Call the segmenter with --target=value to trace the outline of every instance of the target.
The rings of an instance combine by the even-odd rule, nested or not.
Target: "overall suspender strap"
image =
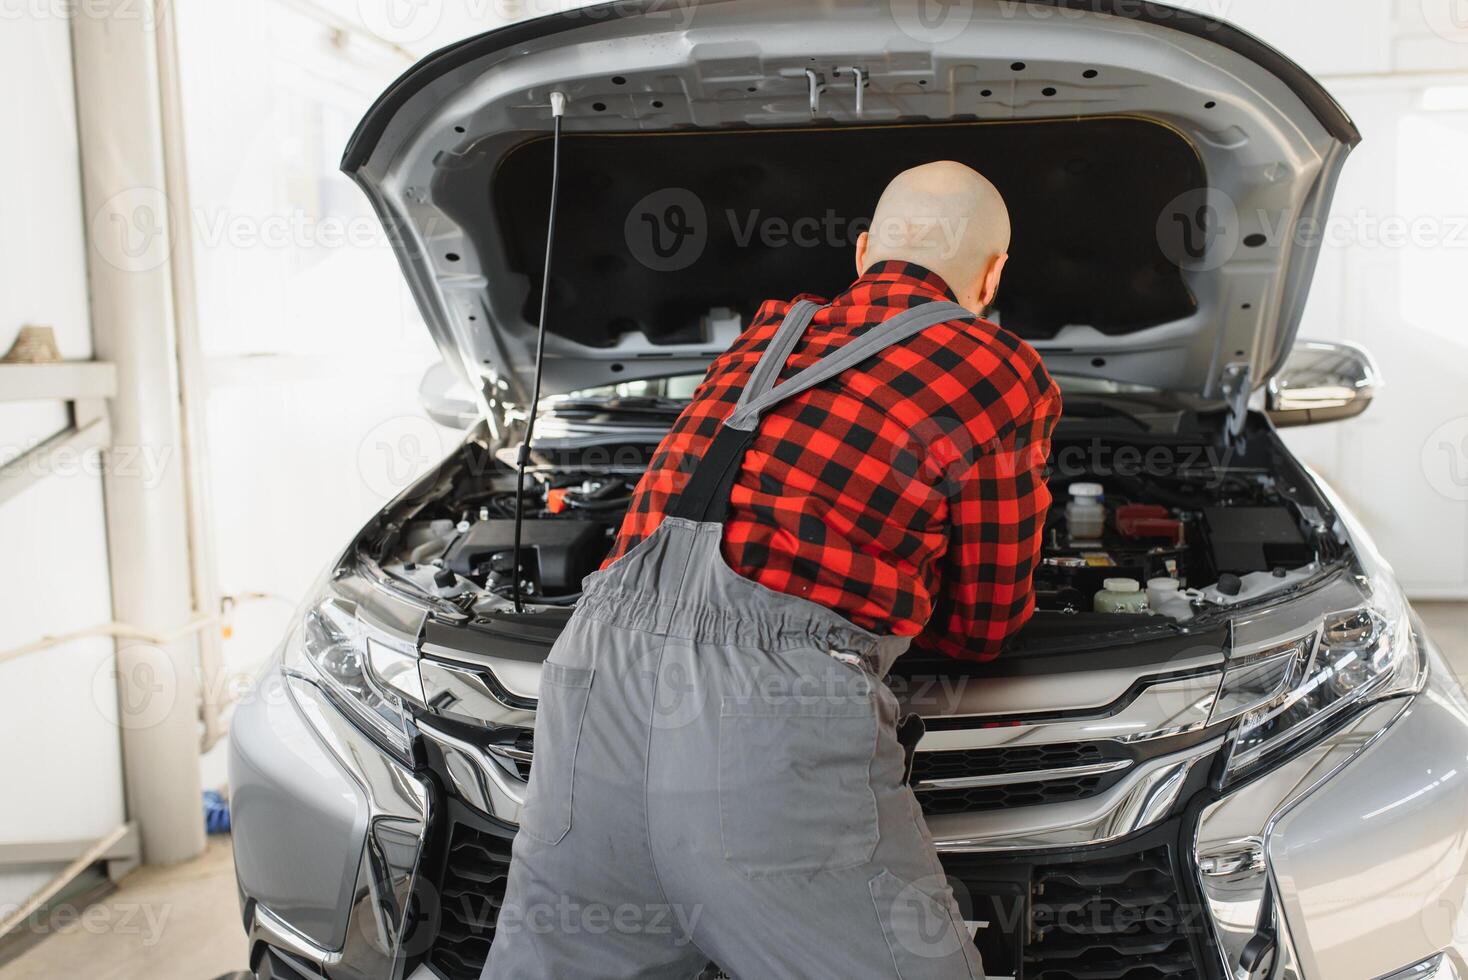
[[[805,301],[792,307],[756,365],[730,416],[724,421],[668,514],[697,522],[722,522],[726,515],[730,490],[762,415],[776,405],[842,373],[891,346],[942,322],[974,316],[968,310],[948,301],[927,303],[892,317],[778,385],[773,384],[819,307]]]
[[[759,393],[738,405],[724,424],[729,427],[744,430],[753,430],[764,412],[785,400],[801,393],[861,363],[889,347],[940,323],[960,318],[972,318],[973,314],[956,304],[943,301],[924,304],[897,315],[871,328],[860,336],[772,389]]]
[[[748,404],[750,400],[770,390],[775,384],[784,365],[815,316],[822,307],[810,301],[799,301],[789,310],[752,372],[735,406],[736,411]]]

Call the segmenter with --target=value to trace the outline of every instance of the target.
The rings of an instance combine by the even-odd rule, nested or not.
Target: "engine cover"
[[[608,549],[606,525],[599,522],[570,519],[536,519],[525,521],[522,528],[521,545],[524,563],[535,568],[534,576],[540,592],[549,595],[579,592],[581,580],[599,566]],[[477,522],[454,539],[444,556],[445,565],[466,578],[481,579],[491,571],[510,571],[514,547],[514,520],[489,519]]]

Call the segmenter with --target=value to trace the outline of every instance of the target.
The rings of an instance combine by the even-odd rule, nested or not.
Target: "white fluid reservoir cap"
[[[1081,482],[1072,484],[1069,491],[1071,496],[1077,498],[1101,498],[1104,494],[1104,489],[1101,484],[1092,482]]]
[[[1104,580],[1104,589],[1109,592],[1126,593],[1140,592],[1141,588],[1140,583],[1134,579],[1128,578],[1109,578]]]
[[[1181,588],[1179,580],[1169,577],[1159,577],[1148,580],[1147,587],[1148,591],[1163,592],[1168,592],[1177,591]]]

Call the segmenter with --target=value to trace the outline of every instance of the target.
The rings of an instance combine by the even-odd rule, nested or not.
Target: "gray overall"
[[[545,664],[535,731],[535,758],[504,900],[484,977],[493,980],[600,980],[696,977],[710,959],[739,980],[973,980],[984,976],[913,794],[905,784],[905,751],[897,736],[900,707],[881,678],[909,641],[870,633],[811,601],[775,592],[733,572],[720,549],[729,490],[761,413],[937,323],[971,315],[950,303],[930,303],[887,320],[781,384],[774,384],[817,308],[801,302],[783,321],[733,410],[660,528],[611,566],[586,578],[583,597]]]

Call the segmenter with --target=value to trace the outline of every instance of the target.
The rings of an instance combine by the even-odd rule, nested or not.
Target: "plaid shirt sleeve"
[[[1019,630],[1034,613],[1033,575],[1040,558],[1045,522],[1051,499],[1044,476],[1050,440],[1061,411],[1060,393],[1041,367],[1032,376],[1039,391],[1028,410],[1004,433],[981,445],[954,481],[949,498],[950,541],[943,565],[941,593],[933,615],[914,645],[955,658],[986,661],[997,657],[1006,639]]]

